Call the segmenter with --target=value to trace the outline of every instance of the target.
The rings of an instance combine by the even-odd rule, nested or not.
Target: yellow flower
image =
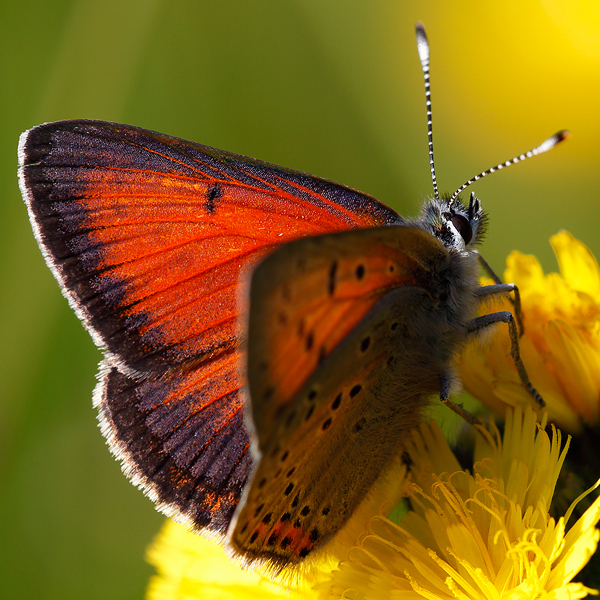
[[[521,294],[525,331],[520,340],[522,358],[532,382],[546,402],[550,421],[573,433],[579,432],[583,424],[596,425],[600,418],[600,270],[596,260],[588,248],[564,230],[550,239],[558,260],[561,274],[551,273],[545,276],[537,258],[514,252],[508,257],[504,280],[517,284]],[[510,355],[510,345],[506,327],[499,326],[495,338],[484,346],[476,342],[468,347],[460,363],[459,369],[465,389],[498,414],[503,415],[507,406],[527,405],[533,402],[521,384]],[[484,312],[511,310],[512,306],[507,300],[491,303]]]
[[[565,526],[569,514],[556,521],[547,514],[568,443],[561,449],[561,434],[553,428],[552,441],[537,423],[532,409],[526,408],[524,416],[520,409],[508,410],[504,439],[493,425],[487,430],[481,428],[474,474],[460,470],[437,426],[422,426],[420,434],[414,436],[408,452],[415,462],[411,469],[414,479],[408,487],[408,494],[413,508],[399,524],[382,516],[373,517],[355,547],[333,573],[328,586],[320,586],[322,597],[365,599],[391,598],[462,599],[576,599],[597,592],[571,580],[587,562],[596,548],[600,534],[594,527],[600,517],[599,499],[565,535]]]
[[[396,463],[397,489],[409,498],[412,508],[400,522],[383,516],[373,507],[380,499],[374,493],[328,547],[329,561],[320,561],[322,571],[314,579],[290,593],[252,571],[241,571],[215,543],[186,531],[181,525],[167,524],[148,553],[158,572],[149,585],[148,600],[190,600],[194,598],[340,598],[371,599],[389,598],[468,599],[579,599],[595,591],[571,580],[595,551],[600,534],[594,527],[600,518],[600,500],[596,500],[571,529],[564,533],[570,512],[556,521],[547,514],[568,443],[561,448],[561,434],[553,428],[552,440],[536,422],[532,408],[508,410],[504,438],[493,425],[479,430],[474,474],[463,471],[436,424],[417,429],[409,446],[411,478],[405,478],[405,468]],[[381,485],[384,490],[395,477],[392,471]]]
[[[250,598],[260,600],[283,600],[287,595],[280,585],[267,579],[255,571],[241,569],[239,565],[229,559],[218,539],[208,539],[192,532],[186,527],[173,521],[167,521],[147,553],[147,560],[157,568],[157,574],[150,581],[147,592],[146,600],[246,600]],[[310,591],[303,590],[290,597],[311,599]]]

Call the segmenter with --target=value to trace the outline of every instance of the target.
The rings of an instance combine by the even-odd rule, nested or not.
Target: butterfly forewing
[[[36,237],[65,294],[99,346],[108,351],[95,401],[101,412],[104,432],[129,475],[171,513],[180,514],[199,525],[223,530],[240,495],[250,464],[247,449],[249,438],[240,415],[244,403],[239,376],[240,348],[238,290],[241,275],[279,244],[307,235],[398,222],[399,216],[373,199],[344,187],[294,171],[131,126],[95,121],[67,121],[42,125],[23,134],[19,147],[20,181]],[[228,475],[223,479],[206,466],[208,457]],[[169,492],[169,481],[178,481],[177,493]],[[231,453],[226,448],[229,439],[235,439]],[[136,438],[132,431],[144,432]]]
[[[275,568],[301,560],[340,529],[403,442],[403,435],[419,418],[423,397],[439,391],[441,374],[446,370],[448,357],[433,349],[444,325],[425,340],[420,337],[419,322],[440,308],[435,283],[448,263],[448,252],[434,237],[415,227],[399,226],[336,234],[296,241],[274,252],[257,268],[252,279],[248,350],[248,377],[253,418],[260,456],[243,503],[238,509],[231,541],[234,548],[249,560],[266,558]],[[305,329],[299,330],[298,319],[311,321],[313,338],[332,345],[320,356],[319,346],[307,348]],[[278,318],[283,309],[286,319]]]
[[[236,292],[240,268],[251,264],[275,245],[309,234],[389,222],[398,217],[374,200],[365,202],[362,214],[354,208],[364,196],[324,182],[192,143],[132,127],[98,122],[75,121],[40,126],[28,132],[23,145],[21,177],[39,239],[78,311],[103,345],[134,369],[145,370],[190,359],[231,340],[235,336]]]

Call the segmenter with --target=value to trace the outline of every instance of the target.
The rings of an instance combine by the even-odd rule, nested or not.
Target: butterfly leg
[[[441,388],[440,391],[440,401],[459,416],[472,426],[478,423],[478,419],[473,415],[462,407],[463,406],[450,400],[450,388],[451,378],[445,372],[440,379]]]
[[[477,252],[477,257],[482,267],[494,281],[497,286],[484,286],[480,288],[478,295],[482,296],[499,293],[508,292],[514,292],[514,298],[509,297],[510,300],[514,307],[514,311],[520,338],[524,333],[524,327],[520,295],[517,285],[511,283],[505,284],[501,280],[484,258]],[[503,289],[491,290],[487,292],[483,292],[480,290],[486,290],[497,287],[500,286],[507,286]]]
[[[498,323],[506,323],[508,326],[511,345],[511,354],[521,381],[524,386],[540,407],[544,407],[545,403],[541,396],[532,385],[521,358],[520,354],[519,337],[515,318],[511,312],[507,311],[503,311],[474,318],[467,325],[467,331],[470,333],[475,333]],[[514,284],[501,284],[494,286],[485,286],[488,287],[496,288]],[[479,288],[484,290],[487,288]]]

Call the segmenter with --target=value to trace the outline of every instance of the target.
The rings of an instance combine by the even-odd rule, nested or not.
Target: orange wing
[[[237,296],[240,276],[278,244],[309,235],[402,222],[398,215],[374,199],[334,183],[183,140],[129,126],[96,121],[67,121],[42,125],[23,134],[19,149],[21,188],[39,244],[64,293],[98,345],[108,352],[94,401],[101,411],[103,430],[126,473],[168,512],[201,526],[224,531],[238,501],[251,464],[248,451],[249,438],[241,417],[244,400],[238,366],[241,359]]]

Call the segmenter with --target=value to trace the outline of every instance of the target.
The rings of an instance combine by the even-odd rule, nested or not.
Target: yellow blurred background
[[[437,0],[433,2],[368,0],[215,2],[210,0],[31,0],[0,3],[0,159],[2,195],[0,225],[0,592],[5,598],[112,598],[141,598],[151,570],[143,561],[144,550],[162,521],[148,500],[127,482],[104,445],[90,401],[100,354],[64,301],[36,246],[17,187],[16,150],[19,133],[40,122],[69,118],[96,118],[134,124],[319,175],[368,192],[405,215],[413,215],[431,190],[427,153],[424,94],[414,38],[414,22],[422,20],[430,38],[436,161],[440,189],[451,191],[478,172],[533,147],[560,128],[571,129],[572,138],[548,154],[488,178],[473,187],[490,216],[490,230],[482,252],[501,273],[506,255],[514,249],[537,254],[547,269],[556,269],[547,238],[565,227],[600,255],[600,120],[600,5],[594,0],[564,2],[557,0],[489,2]]]

